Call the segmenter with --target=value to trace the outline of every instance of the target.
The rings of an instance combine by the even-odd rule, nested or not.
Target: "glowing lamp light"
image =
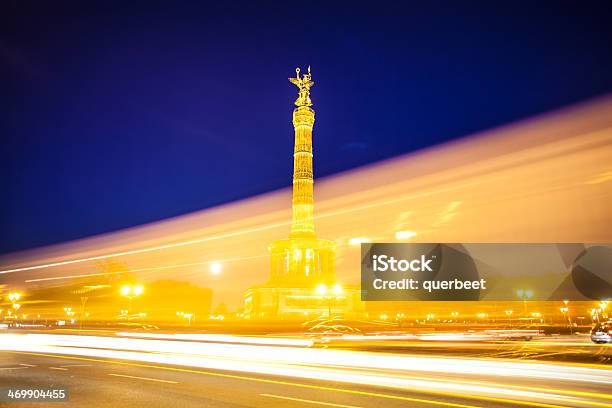
[[[327,286],[324,284],[319,284],[316,288],[315,290],[316,294],[322,296],[326,294],[327,292]]]
[[[326,287],[328,286],[324,284],[319,284],[315,289],[315,293],[320,296],[328,295],[330,291],[334,296],[342,295],[344,291],[343,287],[339,284],[335,284],[330,288]]]
[[[533,290],[529,289],[526,290],[522,289],[518,289],[517,292],[518,297],[524,299],[530,299],[532,298],[534,294]]]
[[[209,268],[210,272],[214,275],[217,275],[221,273],[222,269],[222,264],[218,262],[215,262],[211,263]]]
[[[17,292],[11,292],[8,297],[9,297],[10,302],[15,302],[19,300],[21,296],[21,294]]]
[[[144,291],[144,286],[139,284],[140,285],[123,285],[120,289],[121,296],[122,295],[128,297],[140,296]]]

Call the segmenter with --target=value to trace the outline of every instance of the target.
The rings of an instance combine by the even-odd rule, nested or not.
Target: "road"
[[[609,366],[532,362],[520,362],[506,359],[403,355],[344,350],[318,349],[294,345],[234,344],[218,341],[190,341],[63,335],[25,335],[3,334],[0,338],[0,380],[1,386],[32,387],[67,386],[70,390],[70,406],[105,407],[268,407],[272,406],[291,407],[321,406],[342,407],[369,407],[383,404],[387,407],[429,407],[436,406],[469,407],[536,406],[544,407],[587,406],[612,407],[612,396],[609,392],[609,385],[612,381],[612,370]],[[9,406],[28,406],[20,403]],[[42,404],[28,404],[38,407]]]

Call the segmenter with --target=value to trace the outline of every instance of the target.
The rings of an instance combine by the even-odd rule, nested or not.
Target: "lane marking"
[[[59,367],[47,367],[50,369],[55,370],[68,371],[68,369],[67,368]]]
[[[421,403],[458,408],[485,408],[480,406],[462,404],[408,397],[396,395],[329,387],[298,383],[235,375],[197,370],[146,364],[134,363],[126,361],[118,361],[71,356],[29,352],[9,351],[2,351],[11,353],[20,354],[51,357],[65,359],[96,362],[120,365],[164,370],[213,376],[218,377],[250,381],[280,385],[293,386],[301,388],[340,392],[357,395],[361,395]],[[546,406],[552,408],[565,408],[560,406]]]
[[[1,367],[0,370],[13,370],[26,369],[29,367]]]
[[[405,401],[425,403],[435,405],[447,406],[459,408],[484,408],[484,407],[417,398],[408,397],[391,394],[386,394],[322,386],[252,377],[189,369],[165,366],[158,366],[150,364],[144,364],[125,361],[118,361],[71,356],[44,353],[26,352],[2,350],[3,352],[68,359],[74,360],[87,361],[138,367],[149,368],[172,371],[190,373],[258,382],[312,389],[341,392],[359,395],[364,395]],[[404,388],[399,391],[408,391],[435,394],[463,399],[476,399],[536,407],[551,408],[565,408],[565,406],[542,403],[493,397],[481,396],[448,392],[441,392]],[[605,406],[612,407],[612,405],[606,405]]]
[[[324,402],[297,398],[282,396],[270,394],[260,394],[258,395],[262,396],[281,399],[287,400],[307,403],[314,404],[329,406],[339,407],[346,408],[362,408],[357,406],[340,404]]]
[[[23,363],[18,364],[21,366],[28,367],[37,367],[37,365],[35,365],[27,364]]]
[[[179,382],[175,381],[158,379],[143,377],[126,375],[110,373],[108,375],[110,376],[121,377],[144,380],[151,381],[176,384]]]

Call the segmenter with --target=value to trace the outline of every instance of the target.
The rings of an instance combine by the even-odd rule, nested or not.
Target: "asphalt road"
[[[448,396],[433,396],[425,393],[392,391],[373,387],[356,387],[334,382],[310,381],[219,371],[182,371],[182,367],[171,366],[157,367],[146,367],[109,360],[105,361],[75,360],[67,358],[19,354],[7,352],[1,354],[0,383],[4,386],[27,388],[56,387],[66,387],[71,391],[68,405],[78,407],[267,407],[275,406],[284,407],[328,406],[335,407],[371,407],[383,404],[387,407],[407,407],[458,406],[476,407],[513,405]],[[10,403],[6,406],[41,407],[40,403]]]
[[[0,387],[34,388],[67,387],[70,391],[69,403],[6,403],[2,406],[145,407],[372,407],[383,405],[387,407],[486,407],[535,406],[551,408],[565,406],[594,407],[612,407],[612,396],[609,385],[612,381],[612,370],[609,366],[530,362],[517,362],[507,359],[483,359],[435,356],[405,356],[383,353],[291,347],[136,339],[84,336],[22,336],[0,336]]]

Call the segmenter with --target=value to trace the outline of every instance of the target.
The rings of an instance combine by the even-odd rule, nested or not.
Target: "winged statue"
[[[289,78],[289,81],[297,86],[299,90],[298,97],[295,102],[295,105],[299,107],[302,106],[311,106],[312,102],[310,98],[310,88],[315,84],[312,80],[310,66],[308,66],[308,74],[303,74],[300,78],[300,68],[296,68],[296,78]]]

